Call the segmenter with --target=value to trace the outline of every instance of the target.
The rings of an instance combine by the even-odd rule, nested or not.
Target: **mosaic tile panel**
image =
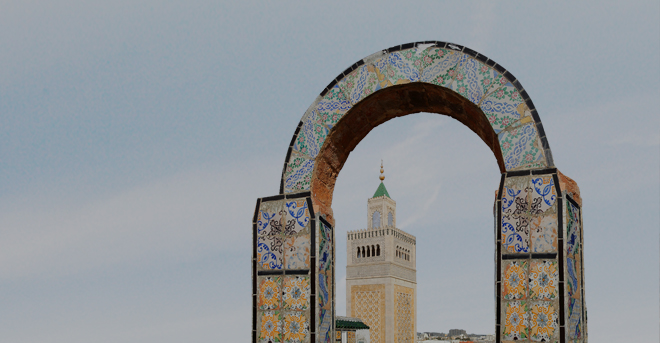
[[[303,235],[299,236],[286,237],[284,244],[284,263],[286,269],[310,269],[310,235]]]
[[[569,298],[568,305],[568,319],[566,324],[566,328],[567,334],[569,340],[582,339],[582,316],[581,299]]]
[[[284,220],[285,213],[283,209],[283,201],[274,201],[272,202],[263,202],[260,207],[257,219],[257,235],[276,235],[281,233]]]
[[[317,156],[329,132],[329,128],[324,123],[315,111],[312,111],[303,118],[303,125],[294,143],[293,149],[298,152],[313,158]]]
[[[391,81],[389,80],[388,75],[388,68],[389,64],[388,59],[389,59],[387,54],[381,57],[373,62],[374,70],[377,76],[377,80],[376,91],[393,85]]]
[[[321,272],[329,271],[332,267],[332,251],[333,247],[332,236],[332,228],[326,225],[321,222],[319,225],[319,242],[318,265],[318,271]]]
[[[532,193],[531,191],[532,196],[531,211],[532,214],[541,214],[552,208],[556,201],[557,195],[554,183],[554,180],[552,176],[543,176],[535,177],[537,176],[531,178]]]
[[[499,134],[503,130],[519,120],[527,108],[524,103],[520,94],[512,84],[504,77],[493,72],[493,90],[482,99],[479,106],[486,116],[494,131]]]
[[[330,128],[334,127],[337,123],[352,106],[350,102],[343,93],[338,85],[336,85],[325,94],[316,106],[314,110],[319,120]]]
[[[309,308],[309,300],[310,290],[309,277],[305,276],[294,276],[288,275],[284,277],[282,296],[283,309],[288,310],[304,310]]]
[[[307,201],[303,197],[303,199],[290,200],[286,201],[285,205],[286,211],[287,227],[291,226],[289,234],[296,234],[304,231],[307,227],[310,221],[310,214]]]
[[[535,300],[555,300],[558,296],[558,287],[559,283],[558,279],[559,275],[556,261],[548,260],[547,261],[541,260],[532,260],[530,265],[529,276],[529,298]]]
[[[452,75],[448,73],[456,68],[463,54],[452,50],[432,47],[426,50],[423,54],[423,72],[421,77],[421,81],[445,87],[451,84],[453,80]]]
[[[517,340],[526,340],[529,335],[528,320],[529,313],[528,303],[525,301],[502,301],[502,317],[504,320],[502,327],[502,339],[510,341]]]
[[[258,290],[258,309],[263,310],[280,310],[281,282],[282,276],[268,276],[266,277],[259,277]]]
[[[265,311],[260,313],[259,318],[259,336],[258,338],[260,343],[281,342],[282,324],[283,314],[279,311]]]
[[[331,310],[323,309],[319,309],[319,320],[320,324],[317,336],[317,341],[321,343],[331,343],[331,336],[332,314]],[[339,331],[336,332],[339,333]]]
[[[501,244],[506,253],[529,253],[529,223],[530,221],[528,217],[517,217],[513,218],[507,216],[502,218],[502,233]]]
[[[499,74],[494,70],[472,58],[467,58],[463,64],[459,68],[450,87],[452,89],[475,104],[479,104],[488,91],[493,85]]]
[[[338,84],[353,105],[371,94],[378,89],[378,76],[375,67],[369,64],[367,65],[362,65],[343,78]]]
[[[506,300],[525,299],[527,294],[527,273],[528,265],[526,261],[512,261],[508,262],[504,262],[502,272],[502,297]]]
[[[506,216],[517,216],[527,214],[529,209],[529,194],[531,191],[529,184],[529,177],[512,177],[506,179],[502,196],[502,214]]]
[[[310,330],[309,325],[309,320],[307,317],[306,312],[293,311],[289,312],[285,312],[282,330],[282,343],[308,343]]]
[[[543,154],[539,148],[540,142],[537,142],[538,135],[536,131],[535,122],[531,121],[527,123],[515,128],[501,132],[499,136],[499,140],[505,166],[507,170],[515,169],[530,164],[538,164],[545,166]]]
[[[529,314],[529,336],[531,341],[544,342],[554,342],[558,341],[559,332],[558,325],[558,318],[559,312],[558,307],[558,303],[554,302],[540,301],[531,303],[531,310]]]
[[[282,254],[283,237],[279,236],[272,235],[268,236],[261,236],[257,238],[257,265],[260,270],[273,270],[282,269],[283,265]]]
[[[387,76],[390,82],[395,85],[419,81],[421,65],[422,61],[417,49],[411,49],[390,53],[388,56],[388,60],[389,64],[387,68],[388,72]]]
[[[566,242],[567,256],[577,256],[578,251],[580,246],[580,233],[579,212],[578,208],[568,201],[566,201],[566,206],[568,214],[567,228],[566,237]]]
[[[302,191],[306,191],[310,189],[311,179],[315,161],[306,157],[297,154],[293,154],[287,164],[284,174],[284,187],[286,193]]]
[[[531,225],[530,230],[531,234],[530,243],[532,253],[540,253],[557,252],[557,236],[558,228],[557,213],[531,218]]]
[[[332,281],[331,276],[324,273],[317,274],[318,282],[318,292],[317,294],[318,304],[320,308],[331,309],[332,303],[331,295],[332,289]]]
[[[568,297],[573,298],[580,298],[580,284],[581,282],[579,273],[581,269],[580,268],[579,261],[572,258],[566,258],[566,268],[567,272],[566,285],[567,293]]]

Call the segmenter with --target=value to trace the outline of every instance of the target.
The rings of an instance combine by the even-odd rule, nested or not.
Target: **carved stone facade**
[[[382,182],[373,197],[368,200],[367,229],[347,232],[347,315],[359,318],[370,326],[371,343],[396,343],[400,342],[415,343],[416,326],[416,238],[396,227],[396,202],[390,198]]]

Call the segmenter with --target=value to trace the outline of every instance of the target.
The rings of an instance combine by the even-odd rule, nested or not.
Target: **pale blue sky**
[[[624,341],[657,342],[659,338],[660,128],[660,5],[657,1],[509,2],[502,4],[471,1],[364,2],[166,1],[0,1],[0,262],[0,342],[248,342],[250,335],[250,222],[256,198],[276,194],[287,146],[300,117],[318,94],[334,77],[359,59],[384,48],[413,41],[438,40],[463,44],[497,61],[520,79],[540,113],[558,169],[579,183],[584,201],[586,298],[589,311],[589,335],[593,342]],[[366,200],[376,190],[380,158],[384,159],[389,193],[398,203],[398,224],[418,238],[418,331],[445,331],[454,327],[481,333],[494,332],[492,200],[500,176],[492,153],[471,131],[452,119],[434,114],[417,114],[388,122],[370,133],[349,158],[336,186],[338,314],[344,314],[345,232],[366,227]]]

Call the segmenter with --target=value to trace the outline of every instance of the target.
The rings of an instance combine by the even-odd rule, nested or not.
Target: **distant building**
[[[383,170],[381,165],[381,182],[373,197],[368,200],[368,224],[366,230],[349,231],[347,235],[347,253],[346,310],[348,315],[359,318],[370,327],[371,343],[412,343],[416,341],[416,238],[396,227],[396,203],[390,196],[383,182]]]
[[[336,316],[335,322],[336,334],[336,343],[370,343],[370,338],[369,327],[358,318]]]
[[[450,329],[448,335],[448,336],[453,337],[463,335],[467,336],[467,334],[465,330],[459,329]]]

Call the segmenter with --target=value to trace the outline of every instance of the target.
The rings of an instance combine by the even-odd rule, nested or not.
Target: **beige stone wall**
[[[371,343],[383,343],[385,336],[384,327],[385,329],[385,297],[386,293],[384,284],[369,284],[367,285],[352,285],[350,288],[350,296],[352,305],[350,311],[350,316],[359,318],[370,327]]]
[[[395,343],[414,343],[416,336],[416,293],[415,288],[407,287],[399,285],[394,285],[394,327],[395,325],[394,340]]]

